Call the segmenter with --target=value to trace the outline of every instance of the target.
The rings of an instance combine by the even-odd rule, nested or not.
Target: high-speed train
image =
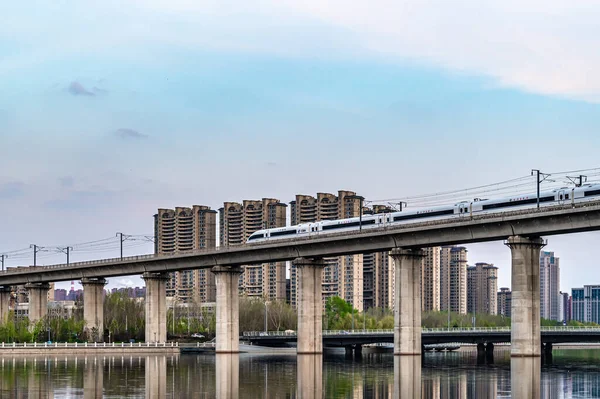
[[[537,193],[532,194],[520,195],[496,199],[478,199],[471,201],[464,201],[451,205],[417,209],[399,212],[364,215],[361,220],[357,217],[345,219],[324,221],[277,228],[258,230],[251,235],[246,243],[255,243],[281,239],[288,239],[364,229],[368,229],[434,220],[469,217],[477,215],[532,208],[537,206]],[[540,207],[555,205],[563,205],[568,206],[587,201],[600,199],[600,184],[589,184],[578,187],[557,189],[552,191],[541,192],[539,198]]]

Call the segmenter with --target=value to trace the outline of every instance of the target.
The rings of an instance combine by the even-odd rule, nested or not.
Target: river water
[[[317,356],[243,354],[237,355],[115,356],[81,356],[1,357],[0,362],[0,383],[1,397],[46,398],[313,398],[510,398],[600,398],[600,350],[555,350],[551,364],[543,364],[541,359],[511,359],[507,350],[498,349],[492,362],[478,365],[475,352],[428,353],[420,357],[395,357],[391,354],[363,354],[361,358],[348,357],[342,352]]]

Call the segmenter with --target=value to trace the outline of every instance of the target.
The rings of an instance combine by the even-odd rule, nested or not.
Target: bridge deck
[[[470,217],[440,220],[350,232],[330,234],[232,247],[218,247],[213,249],[168,255],[142,255],[133,257],[99,260],[56,265],[18,268],[10,268],[0,274],[0,286],[34,283],[64,281],[85,278],[93,278],[139,274],[146,272],[156,273],[183,270],[207,268],[218,266],[234,266],[292,260],[297,257],[320,257],[345,255],[389,250],[396,247],[425,247],[502,240],[514,235],[531,236],[551,235],[600,230],[600,201],[590,201],[573,206],[565,205],[481,215]]]

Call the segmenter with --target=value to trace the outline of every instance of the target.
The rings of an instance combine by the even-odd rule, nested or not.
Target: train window
[[[563,200],[563,196],[561,193],[559,196],[559,200]]]
[[[565,194],[565,199],[569,199],[569,194]]]

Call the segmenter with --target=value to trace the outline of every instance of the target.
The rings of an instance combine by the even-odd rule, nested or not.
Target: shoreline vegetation
[[[130,298],[122,292],[106,294],[104,301],[104,331],[100,332],[94,329],[87,329],[83,317],[83,302],[77,301],[70,317],[63,317],[65,309],[53,309],[47,316],[32,326],[26,318],[16,318],[13,311],[9,312],[9,316],[0,326],[0,342],[10,343],[79,342],[143,342],[145,335],[145,320],[144,303],[138,299]],[[239,302],[239,331],[284,331],[297,329],[297,311],[289,304],[284,301],[266,301],[261,298],[253,298],[242,296]],[[327,299],[323,316],[323,330],[357,330],[394,329],[394,315],[392,310],[387,308],[371,308],[364,312],[355,309],[347,302],[339,297],[331,297]],[[205,342],[213,339],[216,322],[214,312],[209,312],[197,303],[182,305],[167,309],[167,340],[183,343]],[[444,311],[422,312],[422,328],[500,327],[510,327],[511,319],[501,315],[448,313]],[[561,322],[542,319],[541,326],[562,326]],[[572,321],[565,324],[571,326],[598,326],[598,324]]]

